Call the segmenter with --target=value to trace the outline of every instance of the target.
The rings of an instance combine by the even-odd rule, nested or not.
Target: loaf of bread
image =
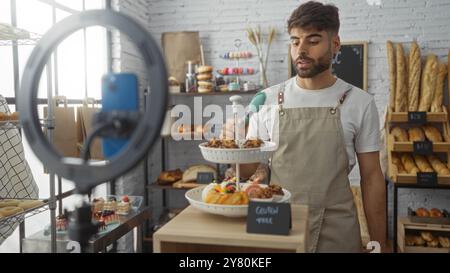
[[[410,142],[414,142],[425,141],[425,135],[422,129],[418,127],[414,127],[409,129],[408,128],[409,140]]]
[[[402,45],[399,42],[396,46],[396,83],[395,106],[395,112],[406,112],[408,108],[408,92],[407,88],[406,69],[404,53]],[[431,105],[431,100],[430,103]]]
[[[408,65],[408,103],[409,105],[408,109],[410,112],[418,110],[419,104],[420,79],[421,73],[421,56],[420,49],[417,42],[413,42],[410,49]]]
[[[439,130],[433,126],[427,125],[422,127],[425,133],[426,138],[430,141],[433,142],[442,142],[443,140],[442,136]]]
[[[414,160],[410,154],[404,154],[401,156],[401,160],[404,167],[408,174],[412,174],[416,175],[420,171],[416,165],[414,161]]]
[[[406,130],[399,127],[394,127],[393,129],[392,127],[391,133],[393,136],[395,141],[398,142],[408,142],[409,140],[408,134]]]
[[[436,86],[432,103],[431,108],[431,112],[442,112],[442,108],[444,96],[444,91],[443,93],[445,79],[447,75],[447,66],[443,63],[439,63],[438,68],[438,73],[436,82]]]
[[[212,173],[214,174],[214,178],[217,179],[217,172],[215,168],[208,165],[196,165],[188,168],[183,174],[182,178],[183,182],[189,182],[196,181],[197,179],[197,174],[200,173]]]
[[[391,157],[394,169],[394,173],[402,174],[406,174],[407,173],[402,163],[400,158],[399,158],[397,154],[392,154],[392,157]]]
[[[391,41],[387,41],[387,57],[388,61],[389,71],[390,88],[389,90],[390,94],[389,107],[392,112],[396,111],[395,110],[395,105],[396,85],[396,63],[395,52],[393,44]]]
[[[420,155],[414,155],[414,159],[417,166],[421,172],[434,172],[434,171],[432,167],[424,156]]]
[[[422,74],[421,91],[421,96],[419,106],[419,111],[426,112],[430,111],[432,101],[433,101],[436,84],[437,75],[438,71],[438,63],[436,55],[430,54],[427,58],[424,69]]]
[[[435,171],[440,175],[450,175],[450,171],[445,164],[442,163],[437,157],[433,155],[428,155],[427,158],[429,162]]]

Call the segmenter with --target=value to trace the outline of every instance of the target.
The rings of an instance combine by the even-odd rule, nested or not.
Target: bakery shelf
[[[392,144],[391,151],[396,152],[413,152],[414,150],[414,146],[413,142],[393,142]],[[446,142],[434,142],[433,144],[432,142],[433,148],[433,152],[441,152],[445,153],[450,151],[450,143]]]
[[[243,95],[248,94],[255,94],[260,91],[262,90],[258,89],[257,90],[241,91],[233,91],[219,92],[199,93],[193,92],[195,93],[172,93],[169,95],[174,96],[216,96],[214,95],[223,96]]]
[[[413,223],[407,218],[402,217],[398,219],[397,224],[398,226],[397,243],[400,252],[405,253],[450,253],[450,248],[440,247],[411,246],[407,246],[405,242],[405,235],[410,232],[417,234],[422,231],[435,232],[443,236],[448,237],[450,236],[450,226],[446,225],[442,225],[419,223]]]
[[[426,113],[427,122],[447,122],[448,120],[448,115],[446,111],[440,113],[430,112]],[[389,110],[388,115],[388,120],[391,122],[408,122],[408,112],[390,112]]]
[[[12,224],[19,222],[21,222],[28,218],[41,213],[48,210],[49,209],[48,204],[48,200],[42,200],[44,203],[42,205],[29,209],[17,214],[7,217],[0,219],[0,226]]]
[[[147,188],[151,189],[168,190],[172,190],[185,191],[190,189],[184,188],[178,188],[174,187],[171,185],[161,185],[154,183],[147,185]]]

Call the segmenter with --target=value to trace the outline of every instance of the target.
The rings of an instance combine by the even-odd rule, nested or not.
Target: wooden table
[[[291,252],[305,252],[305,247],[308,209],[306,206],[292,205],[292,229],[289,235],[285,236],[258,234],[250,234],[246,232],[246,218],[231,218],[217,215],[207,214],[190,206],[153,234],[153,244],[155,253],[223,253],[257,253],[280,252],[284,253]]]

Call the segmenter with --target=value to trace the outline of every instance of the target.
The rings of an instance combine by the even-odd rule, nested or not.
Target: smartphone
[[[135,112],[139,111],[138,80],[136,74],[126,73],[111,73],[103,76],[102,81],[102,112],[121,111],[126,111]],[[121,151],[128,143],[129,139],[117,138],[103,138],[102,143],[104,157],[108,159],[113,157]]]

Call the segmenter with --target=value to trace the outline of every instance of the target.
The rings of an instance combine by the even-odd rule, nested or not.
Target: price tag
[[[278,235],[288,235],[292,225],[291,220],[291,207],[289,203],[279,203],[257,202],[250,202],[248,209],[247,224],[247,233],[267,234]]]
[[[208,172],[199,172],[197,175],[197,183],[200,184],[208,184],[213,182],[214,180],[214,173]]]
[[[420,185],[430,186],[429,185],[435,186],[438,184],[437,175],[438,174],[434,172],[430,172],[424,173],[425,172],[421,172],[417,173],[417,183]]]
[[[413,153],[417,155],[431,155],[433,152],[433,143],[428,141],[424,141],[422,142],[414,142],[413,145]]]
[[[412,124],[423,125],[427,122],[427,113],[425,112],[408,112],[408,123]]]

